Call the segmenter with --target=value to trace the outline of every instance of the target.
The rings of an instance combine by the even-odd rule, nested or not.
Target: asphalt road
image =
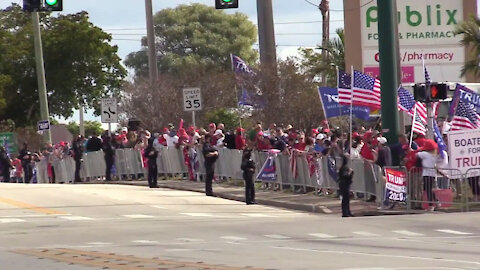
[[[343,218],[330,215],[304,213],[257,205],[246,205],[242,203],[204,196],[200,193],[129,186],[101,185],[44,185],[0,184],[0,270],[19,269],[239,269],[246,267],[260,269],[480,269],[480,213],[441,214],[437,213],[417,215]]]

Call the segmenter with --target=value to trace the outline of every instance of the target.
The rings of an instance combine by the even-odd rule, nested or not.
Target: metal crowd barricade
[[[465,195],[467,211],[474,210],[480,210],[480,168],[472,168],[466,171],[464,176],[465,182],[463,185],[465,189],[466,194]]]
[[[81,177],[84,178],[89,178],[104,177],[105,175],[106,169],[106,165],[103,151],[97,151],[95,152],[88,152],[83,154],[83,160],[81,172]]]
[[[468,201],[466,184],[464,180],[464,175],[459,169],[413,168],[408,172],[407,191],[407,205],[409,209],[422,209],[427,210],[433,207],[436,209],[451,209],[464,211],[464,209],[468,211]]]

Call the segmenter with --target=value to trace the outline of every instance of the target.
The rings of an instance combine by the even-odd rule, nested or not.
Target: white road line
[[[460,235],[472,235],[472,233],[458,231],[446,229],[439,229],[435,231],[446,233]]]
[[[179,214],[186,215],[194,217],[213,217],[213,215],[208,213],[181,213]]]
[[[225,240],[238,241],[247,240],[247,238],[232,236],[221,236],[223,237],[219,237]]]
[[[153,218],[155,217],[150,215],[136,214],[132,214],[130,215],[122,215],[123,217],[135,219],[140,219]]]
[[[327,239],[330,238],[334,238],[336,237],[328,234],[318,233],[310,233],[309,235],[319,238]]]
[[[95,246],[100,245],[110,245],[113,243],[105,242],[90,242],[85,244],[90,245],[97,245]]]
[[[165,249],[166,252],[185,252],[192,251],[192,249]]]
[[[204,241],[203,239],[189,238],[177,238],[174,240],[178,241],[187,242],[200,242]]]
[[[352,233],[355,234],[363,236],[372,237],[381,236],[377,234],[364,231],[356,231]]]
[[[93,220],[93,218],[81,216],[60,216],[59,218],[71,221],[78,221]]]
[[[417,233],[406,230],[395,230],[391,232],[393,232],[399,234],[410,236],[423,236],[424,234]]]
[[[134,240],[131,242],[135,243],[144,244],[156,244],[160,243],[158,241],[144,240]]]
[[[271,234],[267,235],[263,235],[266,237],[276,239],[290,239],[291,237],[286,236],[282,235]]]
[[[245,214],[241,214],[241,215],[249,217],[273,217],[273,216],[260,213],[243,213]]]
[[[16,218],[2,218],[1,220],[0,218],[0,223],[16,223],[25,222],[25,220]]]
[[[159,209],[168,209],[166,207],[157,205],[151,205],[151,207]]]

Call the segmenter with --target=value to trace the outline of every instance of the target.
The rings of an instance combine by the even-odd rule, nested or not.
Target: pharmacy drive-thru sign
[[[425,80],[421,61],[424,60],[432,80],[439,81],[465,82],[465,78],[460,77],[461,70],[467,56],[466,50],[460,43],[462,36],[455,34],[455,27],[468,17],[469,13],[476,15],[476,0],[397,0],[397,13],[400,50],[400,60],[403,75],[402,79],[403,83],[421,82]],[[354,14],[353,18],[349,12],[345,13],[347,65],[352,64],[357,68],[361,66],[366,73],[379,77],[378,23],[378,14],[377,1],[365,0],[358,1],[351,1],[349,5],[353,2],[357,2],[359,14]],[[355,49],[362,54],[356,58],[348,50]],[[360,38],[360,45],[347,43],[358,42]]]
[[[470,130],[452,131],[448,133],[448,142],[449,156],[450,168],[459,169],[462,173],[466,173],[468,169],[473,168],[480,168],[480,129],[475,130]]]

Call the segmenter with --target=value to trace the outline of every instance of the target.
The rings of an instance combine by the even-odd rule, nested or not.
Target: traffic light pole
[[[397,76],[398,72],[398,65],[399,57],[397,53],[397,44],[396,40],[399,36],[395,36],[395,29],[397,22],[397,16],[395,12],[396,8],[396,0],[383,0],[377,1],[378,9],[378,29],[379,37],[378,41],[379,45],[380,62],[381,84],[381,103],[382,125],[383,133],[387,139],[390,145],[398,142],[399,122],[397,104],[397,89],[399,84]]]
[[[427,139],[434,139],[433,126],[433,120],[434,118],[431,97],[431,84],[427,82],[426,83],[426,87],[427,99],[426,103],[427,113],[427,130],[426,135]],[[422,69],[425,70],[425,69],[426,68]]]
[[[36,62],[36,70],[37,74],[38,88],[40,108],[40,116],[41,120],[49,120],[49,114],[47,97],[45,73],[43,55],[41,36],[38,12],[32,12],[33,31],[34,37],[35,56]],[[52,143],[50,130],[46,130],[48,131],[43,131],[43,138],[45,143]]]

